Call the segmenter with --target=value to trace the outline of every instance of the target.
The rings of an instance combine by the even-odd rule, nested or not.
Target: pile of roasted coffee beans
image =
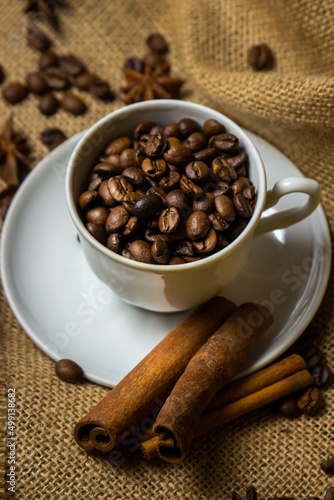
[[[243,231],[253,213],[256,197],[255,188],[248,176],[248,158],[246,152],[240,147],[238,137],[226,131],[224,125],[213,119],[206,120],[202,127],[191,118],[185,118],[176,123],[170,123],[164,127],[151,121],[143,121],[135,128],[133,137],[124,136],[111,141],[92,169],[85,191],[80,195],[78,203],[86,228],[98,241],[117,254],[139,262],[162,264],[179,264],[193,262],[210,255],[226,247]]]
[[[298,353],[304,358],[306,365],[314,380],[314,385],[313,385],[298,393],[283,398],[276,404],[279,412],[284,416],[290,418],[294,418],[298,417],[302,414],[306,414],[311,416],[315,415],[322,405],[322,395],[321,390],[326,389],[333,383],[333,375],[331,369],[326,361],[323,353],[318,347],[311,345],[301,348]]]
[[[39,96],[38,110],[46,116],[52,116],[61,108],[75,116],[83,114],[87,110],[87,105],[80,96],[68,91],[72,86],[89,93],[99,99],[106,100],[115,99],[108,83],[96,75],[88,71],[84,63],[76,56],[72,54],[58,55],[51,49],[52,42],[42,30],[35,26],[30,26],[27,31],[26,39],[29,46],[41,52],[38,64],[38,69],[26,74],[26,82],[11,82],[5,85],[2,91],[3,98],[9,103],[14,105],[24,100],[30,93]]]
[[[266,500],[334,500],[334,487],[330,487],[326,492],[324,497],[320,499],[321,498],[310,495],[309,496],[297,499],[296,497],[287,496],[285,495],[281,495],[273,497],[267,497]],[[257,491],[255,487],[250,487],[247,491],[245,496],[242,496],[235,491],[232,492],[232,500],[261,500],[258,496]]]

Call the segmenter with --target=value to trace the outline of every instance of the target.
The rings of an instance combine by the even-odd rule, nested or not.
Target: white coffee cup
[[[314,180],[302,177],[288,178],[278,181],[271,190],[267,191],[265,168],[260,155],[251,139],[237,124],[217,111],[201,105],[181,100],[153,100],[127,106],[113,112],[101,119],[85,133],[74,150],[69,162],[66,177],[66,195],[69,212],[80,236],[82,249],[89,265],[98,278],[108,285],[117,296],[130,304],[154,311],[169,312],[188,309],[204,302],[221,291],[236,278],[247,256],[253,237],[280,228],[285,228],[303,219],[313,212],[320,200],[320,189],[318,183]],[[88,177],[98,157],[110,141],[118,137],[132,134],[136,126],[142,121],[151,120],[163,126],[187,117],[194,119],[201,125],[208,119],[215,119],[224,124],[228,132],[237,135],[241,147],[247,152],[249,160],[249,177],[256,188],[257,198],[254,212],[248,224],[239,236],[223,250],[195,262],[176,265],[147,264],[128,259],[111,251],[100,243],[89,233],[81,219],[77,203],[79,196],[86,188]],[[283,195],[297,192],[306,193],[309,197],[304,205],[293,208],[262,217],[263,212],[276,204]]]

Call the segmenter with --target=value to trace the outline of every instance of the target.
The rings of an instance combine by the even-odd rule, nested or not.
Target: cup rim
[[[199,269],[210,265],[230,254],[252,235],[263,211],[266,199],[267,184],[264,164],[257,148],[246,132],[235,122],[222,113],[204,105],[188,101],[168,99],[158,99],[131,104],[115,110],[101,118],[85,132],[74,149],[70,157],[65,176],[65,191],[67,206],[72,220],[81,236],[86,239],[91,246],[101,254],[108,258],[128,267],[144,271],[150,271],[157,274],[162,274]],[[184,107],[186,112],[193,110],[201,111],[208,114],[208,118],[220,119],[228,130],[229,126],[236,127],[240,133],[246,150],[252,149],[259,180],[259,186],[257,196],[257,200],[254,211],[247,225],[236,239],[223,249],[209,256],[205,256],[198,261],[172,265],[166,264],[144,263],[128,259],[112,251],[95,239],[86,228],[79,214],[77,207],[77,202],[74,198],[72,191],[72,183],[76,165],[76,159],[91,136],[107,123],[118,118],[123,114],[130,114],[131,110],[143,108],[143,113],[148,110],[159,108],[162,111],[176,105]]]

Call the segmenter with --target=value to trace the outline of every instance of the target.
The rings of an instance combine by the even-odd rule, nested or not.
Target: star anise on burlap
[[[247,491],[244,499],[235,491],[232,494],[232,500],[253,500],[257,500],[257,492],[255,488],[254,487],[250,487]]]
[[[59,25],[58,17],[57,15],[59,7],[67,4],[67,0],[27,0],[27,5],[23,12],[27,13],[30,12],[34,12],[38,13],[42,17],[44,17],[47,21],[54,29],[58,29]]]
[[[181,87],[184,83],[184,80],[179,78],[170,76],[169,71],[169,64],[166,62],[154,68],[146,64],[141,72],[134,69],[122,68],[127,82],[122,85],[121,89],[123,93],[123,99],[126,104],[130,104],[136,102],[154,99],[166,99],[177,98]]]
[[[17,188],[22,180],[22,179],[27,171],[29,164],[28,153],[29,155],[29,149],[26,144],[26,138],[14,132],[12,115],[5,123],[0,133],[0,155],[1,177],[3,181],[7,184],[9,188]]]

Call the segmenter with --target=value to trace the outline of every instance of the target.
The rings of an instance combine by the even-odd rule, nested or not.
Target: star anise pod
[[[47,21],[54,29],[58,29],[59,25],[58,17],[57,15],[59,7],[67,4],[67,0],[27,0],[27,5],[24,11],[26,13],[31,12],[35,12],[44,17]]]
[[[134,69],[123,68],[123,70],[126,80],[121,89],[124,94],[123,99],[126,104],[130,104],[136,102],[154,99],[166,99],[177,98],[181,87],[184,83],[184,80],[179,78],[170,76],[169,73],[169,64],[166,62],[154,68],[146,64],[141,72]]]
[[[26,139],[20,135],[15,133],[13,129],[13,121],[11,115],[5,123],[0,133],[0,155],[1,177],[7,184],[9,188],[17,188],[28,168],[29,164],[28,156],[29,150],[26,145]]]

